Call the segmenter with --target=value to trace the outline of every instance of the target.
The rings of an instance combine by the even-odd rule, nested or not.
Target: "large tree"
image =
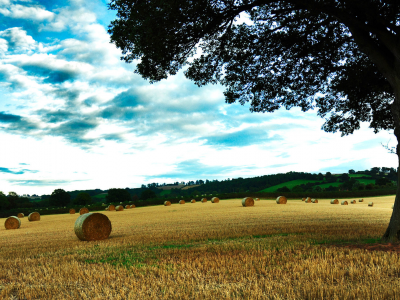
[[[112,22],[109,28],[112,42],[123,51],[122,59],[129,63],[136,60],[136,72],[153,82],[166,78],[177,73],[184,65],[189,65],[184,74],[200,86],[210,83],[219,83],[226,87],[225,93],[226,103],[251,103],[251,112],[272,112],[282,107],[289,109],[298,106],[304,111],[316,108],[319,115],[326,120],[322,128],[329,133],[339,131],[345,136],[360,128],[360,122],[369,122],[374,131],[393,129],[398,141],[400,136],[400,1],[396,0],[176,0],[112,0],[108,7],[117,11],[117,19]],[[387,241],[400,240],[400,199],[395,204],[389,225],[383,237]],[[248,18],[244,23],[235,22],[239,16]],[[201,49],[200,55],[193,57],[197,50]],[[399,157],[400,149],[398,145],[395,151]],[[400,196],[398,189],[396,199]]]

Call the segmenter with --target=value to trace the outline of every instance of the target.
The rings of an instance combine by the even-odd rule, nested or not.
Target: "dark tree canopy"
[[[108,195],[106,196],[106,200],[109,202],[127,202],[132,201],[132,199],[130,193],[125,189],[116,188],[112,188],[108,190]]]
[[[69,204],[70,202],[71,197],[69,193],[62,189],[57,189],[52,192],[49,203],[53,206],[64,206]]]
[[[73,201],[74,204],[83,205],[87,205],[92,203],[92,199],[89,193],[85,192],[80,192]]]
[[[251,103],[251,112],[272,112],[281,107],[291,108],[296,106],[305,111],[318,107],[318,114],[326,120],[323,129],[329,132],[341,131],[343,135],[351,134],[360,127],[360,121],[369,122],[375,132],[394,128],[390,105],[394,98],[393,89],[384,74],[369,57],[367,52],[381,51],[389,62],[394,62],[394,54],[387,50],[400,32],[400,0],[288,0],[284,1],[262,0],[180,0],[176,1],[156,0],[112,0],[109,7],[118,11],[117,18],[109,27],[112,42],[123,51],[122,59],[128,62],[138,60],[136,72],[153,82],[175,74],[187,63],[185,75],[199,85],[219,83],[226,87],[224,94],[228,103]],[[252,21],[237,25],[235,21],[239,15],[248,17]],[[201,47],[201,56],[189,61],[197,47]],[[363,39],[374,43],[375,48],[363,45]]]

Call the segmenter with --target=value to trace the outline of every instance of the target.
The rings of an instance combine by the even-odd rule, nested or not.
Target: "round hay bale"
[[[359,199],[359,202],[364,202],[364,199]]]
[[[102,203],[102,206],[106,206],[106,204],[104,203]]]
[[[339,200],[337,199],[332,199],[330,202],[330,204],[339,204]]]
[[[75,209],[71,208],[69,211],[70,214],[75,214],[76,213]]]
[[[125,208],[126,209],[130,209],[130,205],[126,205]]]
[[[133,203],[130,207],[131,208],[135,208],[136,207]]]
[[[368,205],[369,206],[373,207],[371,206],[373,206],[373,202],[369,202]]]
[[[206,203],[207,202],[207,198],[202,198],[201,201],[202,203]]]
[[[392,205],[392,210],[394,207],[394,205]]]
[[[124,204],[122,203],[124,202],[120,202],[120,205]]]
[[[88,213],[89,213],[89,212],[88,208],[84,207],[79,210],[80,215],[82,215]]]
[[[255,201],[260,201],[260,199],[258,198],[256,198]]]
[[[314,203],[318,203],[318,199],[312,199],[311,202]]]
[[[76,235],[80,240],[87,241],[103,240],[108,238],[111,232],[112,228],[111,223],[108,217],[103,214],[99,213],[85,213],[77,218],[74,226],[74,230]]]
[[[21,224],[21,222],[19,218],[14,216],[11,216],[6,219],[4,224],[6,229],[16,229],[20,228]]]
[[[171,206],[171,202],[169,201],[165,201],[164,204],[164,206]]]
[[[287,202],[287,198],[283,196],[278,196],[276,200],[276,203],[279,204],[286,204]]]
[[[108,208],[105,208],[105,211],[108,211]]]
[[[254,206],[254,199],[250,197],[246,197],[242,199],[242,206],[246,207],[253,206]]]
[[[219,203],[220,199],[218,197],[214,197],[211,199],[211,203]]]
[[[341,205],[348,205],[348,202],[344,200],[344,201],[341,202]]]
[[[358,203],[355,201],[357,200],[353,200],[349,203],[354,204]]]
[[[28,215],[28,220],[31,221],[40,221],[40,214],[37,212],[33,212]]]
[[[309,197],[307,197],[305,201],[305,203],[311,203],[311,198]]]
[[[119,205],[115,207],[115,210],[118,211],[123,211],[124,209],[122,205]]]
[[[17,216],[19,218],[23,218],[24,216],[24,214],[22,213],[18,213]]]
[[[184,200],[180,200],[179,203],[180,204],[185,204],[185,201]]]
[[[306,199],[307,198],[302,198],[302,201],[305,201]]]
[[[196,201],[197,200],[193,199],[192,198],[191,203],[196,203]]]
[[[108,210],[111,211],[115,211],[115,205],[111,204],[108,206]]]

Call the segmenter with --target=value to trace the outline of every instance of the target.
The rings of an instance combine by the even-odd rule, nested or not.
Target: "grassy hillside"
[[[319,181],[317,180],[310,180],[301,179],[297,180],[294,180],[282,183],[262,190],[259,192],[273,192],[277,189],[285,186],[291,189],[297,185],[306,184],[310,182],[314,183]]]

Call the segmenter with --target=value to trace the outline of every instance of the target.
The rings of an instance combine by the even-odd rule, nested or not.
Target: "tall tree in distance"
[[[64,206],[69,204],[70,202],[71,197],[69,193],[62,189],[55,189],[52,193],[49,200],[50,205],[55,206]]]
[[[272,112],[282,107],[286,108],[299,107],[304,111],[317,108],[317,114],[326,120],[322,129],[328,132],[340,131],[345,136],[360,128],[360,122],[368,122],[375,132],[392,129],[398,141],[400,140],[400,45],[398,41],[400,33],[400,1],[395,0],[177,0],[112,0],[108,7],[117,11],[117,19],[112,22],[109,28],[111,40],[123,53],[122,59],[129,63],[137,59],[136,72],[154,83],[177,73],[184,65],[188,65],[185,75],[199,86],[218,83],[226,87],[224,94],[227,103],[251,103],[251,112]],[[400,240],[400,200],[396,200],[391,218],[383,239],[389,241]],[[240,24],[234,23],[239,16],[247,16],[250,21]],[[199,47],[202,55],[191,60]],[[395,151],[399,157],[400,149],[398,145]],[[396,199],[400,197],[398,189]]]

